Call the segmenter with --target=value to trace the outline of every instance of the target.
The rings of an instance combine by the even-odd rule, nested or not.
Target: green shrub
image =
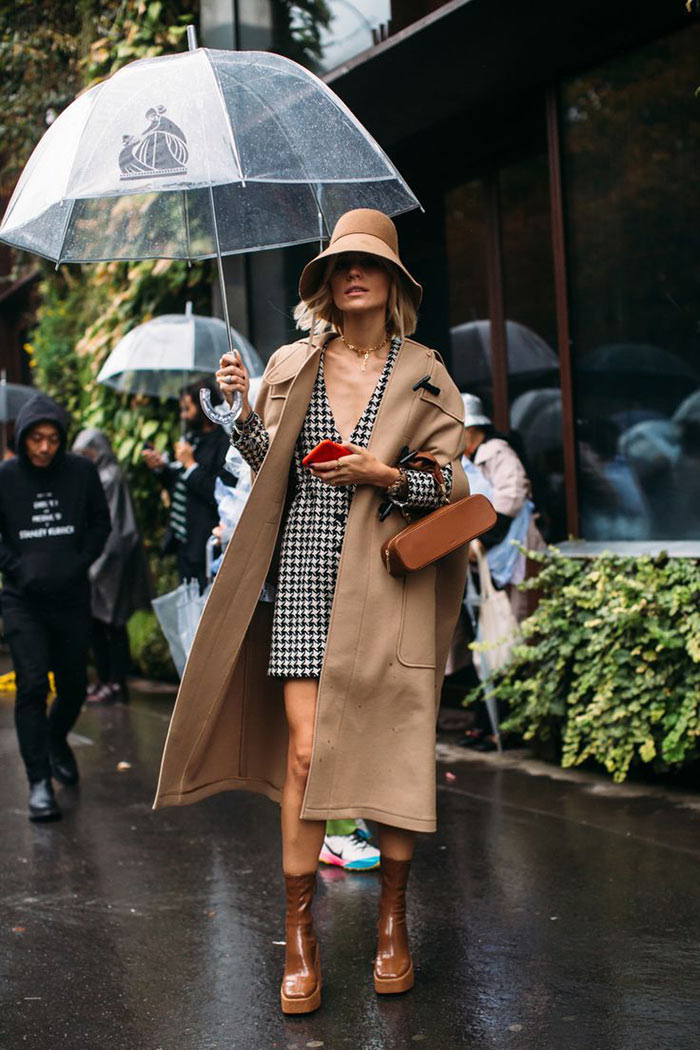
[[[544,564],[540,576],[522,587],[539,591],[542,599],[534,614],[523,625],[523,642],[515,647],[510,665],[492,681],[493,692],[509,713],[502,729],[520,732],[526,740],[542,743],[561,740],[561,764],[567,768],[591,759],[603,765],[617,783],[625,779],[633,763],[651,763],[660,770],[676,767],[700,755],[700,565],[691,559],[669,559],[667,555],[634,558],[605,555],[593,560],[571,560],[552,547],[548,553],[529,555]]]
[[[167,644],[153,612],[145,610],[139,610],[133,614],[128,623],[128,631],[132,658],[142,676],[150,679],[177,683],[178,678]]]

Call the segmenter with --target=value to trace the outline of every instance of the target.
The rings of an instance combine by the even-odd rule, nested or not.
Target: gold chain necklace
[[[388,342],[387,336],[380,344],[362,349],[348,342],[341,331],[340,336],[341,340],[347,348],[363,358],[361,367],[361,371],[365,372],[368,359],[371,353],[380,351]]]

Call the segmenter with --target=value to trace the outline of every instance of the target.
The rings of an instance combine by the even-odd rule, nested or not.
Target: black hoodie
[[[109,511],[97,470],[88,459],[66,452],[68,417],[62,408],[46,395],[36,394],[19,412],[15,426],[17,457],[0,464],[0,570],[3,575],[3,597],[57,605],[66,605],[89,601],[88,569],[103,550],[111,528]],[[59,448],[48,467],[33,467],[26,450],[26,435],[32,428],[43,421],[57,426],[60,437]]]

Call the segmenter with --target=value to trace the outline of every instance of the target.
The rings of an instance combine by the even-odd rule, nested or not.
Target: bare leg
[[[300,815],[311,759],[318,683],[316,679],[289,679],[284,682],[284,696],[286,715],[289,728],[289,744],[286,776],[282,794],[281,815],[283,859],[283,869],[286,875],[300,875],[315,871],[324,836],[325,822],[301,820]]]
[[[315,886],[318,858],[324,836],[325,822],[301,820],[300,815],[311,759],[318,682],[314,679],[285,680],[284,689],[285,708],[289,729],[289,745],[286,775],[282,796],[281,824],[286,898],[285,943],[285,967],[281,990],[281,1004],[284,1014],[307,1014],[317,1009],[321,1001],[321,975],[319,951],[312,920],[311,909]]]
[[[391,825],[379,824],[378,829],[379,844],[382,857],[386,856],[396,860],[409,861],[413,858],[415,842],[415,832],[390,826]]]

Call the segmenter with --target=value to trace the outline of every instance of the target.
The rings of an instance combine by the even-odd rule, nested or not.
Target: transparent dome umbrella
[[[295,244],[328,237],[339,215],[351,208],[372,207],[393,216],[420,205],[389,158],[339,98],[312,73],[288,59],[266,52],[198,49],[193,26],[189,26],[189,52],[135,61],[77,97],[47,130],[24,169],[0,227],[0,240],[60,263],[149,258],[218,259],[226,324],[228,320],[221,255]]]
[[[229,347],[225,323],[220,319],[196,315],[192,311],[192,303],[187,303],[185,314],[169,314],[156,317],[134,328],[118,342],[104,363],[96,380],[124,393],[139,393],[162,398],[177,398],[183,386],[212,375],[218,369],[220,359]],[[253,346],[243,335],[233,329],[232,340],[251,376],[261,375],[264,367],[262,360]]]

